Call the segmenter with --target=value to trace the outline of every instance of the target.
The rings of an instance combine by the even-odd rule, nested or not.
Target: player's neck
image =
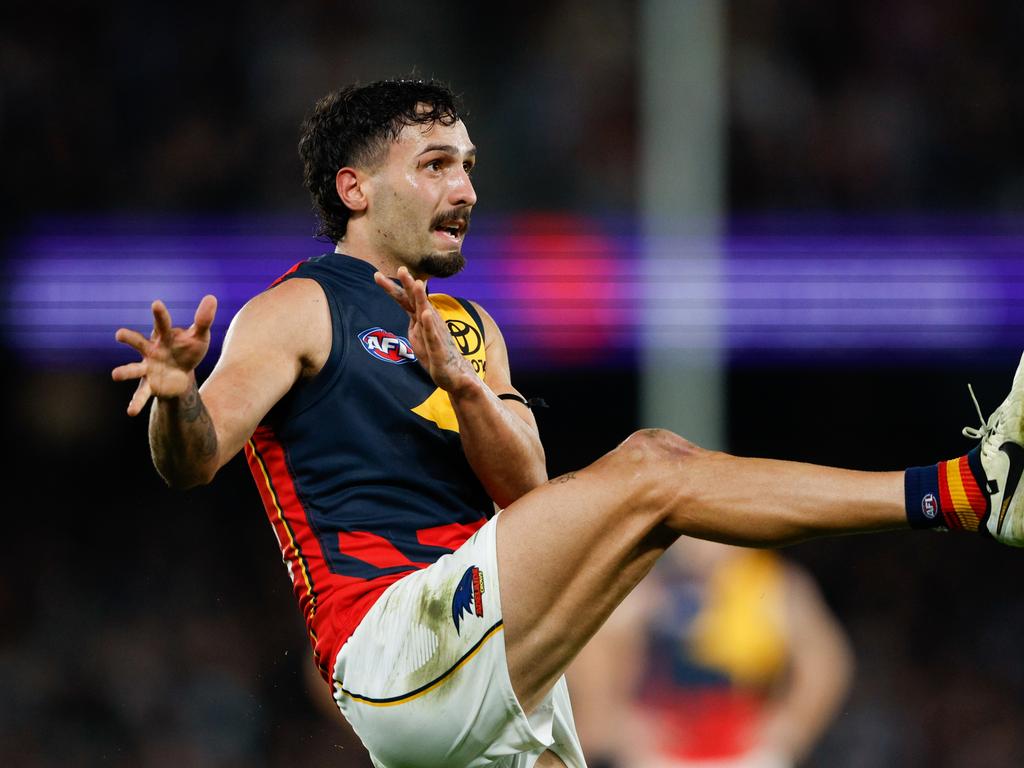
[[[399,267],[406,266],[414,278],[426,280],[428,276],[419,274],[417,269],[406,261],[389,254],[383,253],[364,244],[359,242],[357,238],[346,238],[336,244],[335,252],[349,256],[369,263],[384,275],[391,278],[396,278]]]

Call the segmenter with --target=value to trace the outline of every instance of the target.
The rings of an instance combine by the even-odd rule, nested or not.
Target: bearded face
[[[367,214],[369,233],[376,251],[399,266],[404,265],[422,276],[447,277],[458,273],[466,264],[461,248],[469,227],[471,212],[477,198],[470,177],[476,153],[463,123],[459,121],[449,126],[438,123],[406,126],[389,148],[387,157],[373,177],[373,195]]]

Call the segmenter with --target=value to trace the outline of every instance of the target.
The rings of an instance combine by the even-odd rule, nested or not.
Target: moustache
[[[431,230],[436,229],[446,224],[457,223],[461,225],[463,233],[468,232],[471,216],[471,208],[467,207],[460,207],[448,210],[437,215],[431,222]]]

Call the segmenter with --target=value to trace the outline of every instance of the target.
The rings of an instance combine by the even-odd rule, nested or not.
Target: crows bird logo
[[[452,605],[452,615],[457,633],[460,634],[460,627],[464,614],[468,613],[483,618],[483,607],[482,596],[484,592],[484,583],[482,571],[475,566],[470,566],[461,578],[454,594]]]

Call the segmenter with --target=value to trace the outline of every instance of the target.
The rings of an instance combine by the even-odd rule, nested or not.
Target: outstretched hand
[[[112,378],[116,381],[139,379],[139,384],[127,408],[128,416],[138,415],[152,396],[173,398],[185,394],[193,384],[195,369],[204,357],[209,347],[211,327],[216,313],[217,301],[213,295],[203,297],[196,311],[193,324],[187,329],[172,327],[170,313],[160,299],[153,302],[152,307],[154,321],[152,335],[148,338],[136,331],[121,327],[115,334],[116,340],[133,348],[142,355],[142,361],[119,366],[112,371]]]
[[[424,281],[413,278],[405,266],[399,268],[397,274],[399,285],[379,272],[374,273],[374,280],[409,316],[408,338],[418,359],[438,387],[451,393],[464,385],[477,382],[478,378],[469,363],[458,351],[445,322],[428,298]]]

